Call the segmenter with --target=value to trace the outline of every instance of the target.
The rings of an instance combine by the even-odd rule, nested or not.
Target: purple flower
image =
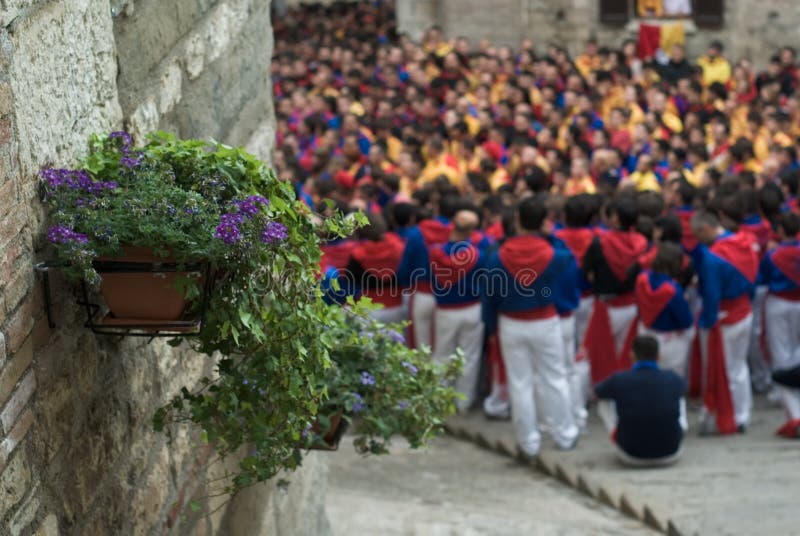
[[[301,435],[304,439],[305,438],[308,436],[312,429],[312,424],[308,423],[305,428],[301,433]]]
[[[363,385],[371,386],[375,385],[375,377],[371,374],[369,372],[363,371],[365,372],[362,372],[360,380]]]
[[[243,214],[249,218],[256,215],[259,211],[259,205],[268,206],[269,202],[267,199],[262,196],[257,195],[253,195],[242,201],[233,201],[233,204],[236,206],[239,213]]]
[[[262,232],[260,239],[262,243],[269,244],[286,240],[288,235],[286,226],[278,222],[268,222]]]
[[[233,244],[241,240],[242,235],[238,225],[242,223],[244,219],[240,214],[223,214],[220,218],[220,222],[215,231],[215,238],[221,239],[225,244]]]
[[[389,339],[396,343],[405,344],[406,340],[404,336],[399,332],[393,329],[388,329],[383,332]]]
[[[398,409],[403,410],[404,410],[408,408],[410,404],[408,402],[404,401],[400,401],[397,405]]]
[[[51,189],[57,189],[63,187],[74,190],[83,190],[93,195],[101,194],[105,190],[111,190],[117,188],[117,183],[113,182],[94,181],[85,171],[81,170],[55,169],[49,168],[41,171],[40,175],[46,184]]]
[[[48,240],[52,243],[57,244],[80,243],[88,243],[88,237],[85,235],[77,232],[63,224],[59,224],[49,229],[47,234]]]
[[[362,412],[366,409],[366,405],[363,401],[363,397],[358,393],[352,393],[354,400],[352,407],[352,413],[357,414]]]
[[[137,153],[136,156],[131,156],[127,155],[120,157],[120,164],[128,168],[128,169],[132,169],[139,166],[142,162],[144,158],[142,153]]]
[[[412,376],[416,376],[418,372],[418,368],[414,365],[411,363],[406,361],[402,361],[402,366],[408,370],[411,374]]]
[[[121,139],[123,146],[129,146],[133,143],[131,137],[126,131],[117,131],[109,133],[108,139]]]

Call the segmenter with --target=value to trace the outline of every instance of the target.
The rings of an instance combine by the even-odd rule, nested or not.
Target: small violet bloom
[[[362,412],[366,409],[366,405],[363,401],[363,397],[358,393],[352,393],[355,400],[352,405],[352,411],[354,414],[358,414]]]
[[[400,364],[410,372],[412,376],[416,376],[416,375],[418,371],[417,367],[411,363],[406,361],[404,361]]]
[[[88,237],[82,233],[78,233],[65,225],[59,224],[49,229],[47,234],[48,240],[52,243],[57,244],[80,243],[88,243]]]
[[[278,222],[268,222],[262,232],[260,239],[262,243],[269,244],[286,240],[288,235],[286,226]]]
[[[375,385],[375,381],[376,381],[374,376],[368,372],[364,371],[365,372],[362,372],[360,380],[363,385],[371,386]]]
[[[405,401],[399,401],[397,405],[398,409],[403,410],[407,409],[409,407],[409,403]]]

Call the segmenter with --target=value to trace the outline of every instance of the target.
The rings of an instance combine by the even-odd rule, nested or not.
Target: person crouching
[[[612,402],[614,412],[609,415],[603,415],[605,424],[612,432],[612,440],[616,442],[618,458],[623,464],[642,467],[670,465],[678,460],[682,450],[681,445],[687,425],[684,395],[688,384],[673,371],[659,369],[658,363],[659,347],[658,342],[653,336],[643,335],[635,338],[632,346],[634,362],[631,370],[616,373],[596,386],[595,391],[599,399]]]

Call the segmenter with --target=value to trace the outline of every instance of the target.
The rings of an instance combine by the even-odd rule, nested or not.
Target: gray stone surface
[[[627,38],[636,38],[638,26],[635,22],[630,29],[601,24],[599,20],[599,2],[587,0],[495,0],[488,2],[481,0],[397,0],[398,28],[417,40],[423,31],[433,24],[440,24],[448,37],[467,36],[474,42],[483,37],[490,37],[498,45],[518,45],[520,37],[530,37],[541,48],[551,43],[566,47],[573,55],[579,53],[585,40],[594,36],[604,45],[618,46]],[[766,64],[770,55],[780,46],[797,43],[800,38],[800,3],[793,0],[771,0],[765,3],[760,0],[730,0],[725,3],[724,26],[719,29],[703,29],[687,34],[687,47],[691,57],[704,53],[711,39],[721,39],[727,46],[729,56],[735,60],[746,58],[760,65]]]
[[[628,469],[617,463],[606,432],[599,420],[591,418],[589,430],[574,451],[564,452],[555,450],[546,442],[538,463],[540,469],[589,495],[653,526],[671,534],[779,535],[797,533],[798,519],[796,501],[800,488],[797,478],[798,451],[796,442],[776,437],[773,432],[782,422],[783,412],[757,397],[757,409],[747,434],[724,437],[699,437],[696,430],[690,430],[685,442],[683,459],[675,466],[659,469]],[[448,427],[455,435],[489,446],[498,452],[516,453],[510,422],[485,421],[480,413],[452,419]]]
[[[552,536],[559,535],[645,535],[654,533],[639,522],[628,518],[513,461],[447,436],[436,441],[427,449],[414,451],[402,444],[393,445],[391,456],[364,458],[354,453],[346,436],[338,452],[330,454],[330,470],[327,510],[334,536],[348,536],[357,534],[389,536],[412,535],[428,536],[449,535],[469,536],[522,535]]]

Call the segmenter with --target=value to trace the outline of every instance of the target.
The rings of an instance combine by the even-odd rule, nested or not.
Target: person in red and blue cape
[[[793,213],[784,213],[779,220],[779,232],[780,244],[766,255],[761,264],[759,276],[760,283],[767,285],[769,292],[765,304],[766,333],[771,355],[773,371],[777,372],[791,369],[800,366],[800,241],[796,238],[800,232],[800,216]],[[795,438],[800,437],[800,389],[779,384],[778,391],[788,419],[777,433],[784,436]]]
[[[531,457],[537,455],[541,445],[541,436],[538,426],[536,398],[543,402],[542,414],[549,423],[549,430],[560,449],[571,449],[576,444],[579,432],[573,416],[559,317],[555,305],[555,293],[562,284],[574,284],[577,265],[573,256],[566,248],[555,247],[548,241],[544,227],[547,209],[543,200],[532,197],[520,202],[517,211],[517,236],[507,239],[497,252],[490,256],[486,264],[487,283],[484,299],[484,317],[488,334],[497,331],[502,355],[507,369],[512,418],[517,443],[523,455]],[[535,375],[543,391],[534,397]]]
[[[710,432],[715,424],[719,433],[728,434],[744,431],[749,422],[752,403],[750,376],[746,358],[753,319],[751,297],[759,269],[758,247],[754,236],[744,232],[732,233],[724,228],[715,213],[701,210],[692,218],[692,227],[701,245],[695,252],[695,261],[698,272],[702,309],[698,322],[704,371],[702,388],[704,407],[701,413],[701,431]],[[721,205],[734,205],[737,201],[732,196],[722,200]],[[730,219],[733,210],[729,209],[726,216]]]
[[[471,243],[470,238],[479,225],[479,216],[471,210],[458,210],[453,219],[453,229],[449,242],[431,247],[429,254],[436,307],[434,318],[433,359],[441,364],[447,361],[460,349],[464,357],[464,365],[462,373],[455,385],[456,390],[465,397],[457,401],[459,411],[468,411],[476,397],[476,386],[480,369],[484,338],[484,328],[482,317],[480,279],[482,275],[484,256],[482,250]]]
[[[397,284],[397,272],[404,249],[404,243],[396,234],[386,232],[386,225],[381,215],[367,214],[369,224],[358,230],[359,240],[352,250],[348,264],[342,276],[347,282],[355,296],[369,298],[373,303],[380,304],[382,308],[371,311],[371,315],[380,322],[389,323],[402,322],[407,315],[402,302],[402,294]]]
[[[576,273],[576,280],[570,283],[567,278],[563,278],[562,292],[557,295],[556,305],[561,319],[562,334],[565,346],[565,361],[567,365],[574,413],[577,425],[581,428],[585,426],[588,415],[586,409],[587,390],[589,383],[589,366],[584,352],[578,352],[578,341],[582,341],[593,306],[594,297],[592,293],[591,284],[580,269],[587,251],[596,235],[596,231],[590,227],[591,213],[586,194],[567,198],[564,208],[565,227],[554,232],[554,240],[558,241],[572,253],[576,260],[579,269]]]
[[[684,255],[680,245],[666,241],[658,246],[651,268],[643,271],[637,276],[635,291],[640,324],[638,334],[652,336],[658,341],[660,350],[659,364],[662,369],[674,371],[684,379],[687,374],[687,362],[695,331],[693,315],[684,294],[684,289],[678,281],[683,271]]]
[[[635,273],[629,269],[648,248],[647,239],[634,230],[638,215],[637,203],[629,197],[622,197],[613,202],[608,210],[610,229],[594,238],[584,258],[583,271],[592,283],[595,296],[593,309],[582,345],[590,361],[592,383],[597,384],[618,370],[624,370],[630,368],[630,345],[635,335],[635,320],[637,312],[634,293]]]
[[[412,347],[417,348],[424,346],[432,347],[433,319],[436,301],[432,291],[432,282],[430,270],[429,249],[438,244],[444,244],[449,240],[452,229],[451,219],[459,207],[459,198],[454,195],[445,195],[439,199],[438,214],[435,218],[423,220],[408,232],[404,251],[398,271],[398,282],[401,288],[411,293],[409,303],[410,334],[409,341]]]

